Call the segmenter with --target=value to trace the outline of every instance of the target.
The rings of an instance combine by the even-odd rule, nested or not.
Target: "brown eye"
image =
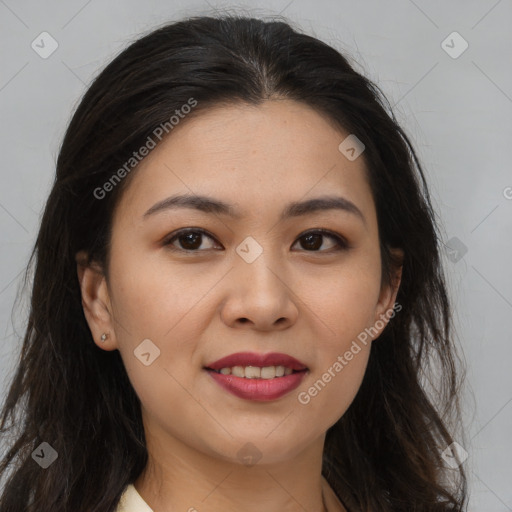
[[[188,229],[184,230],[180,230],[171,237],[167,239],[164,243],[165,246],[169,246],[173,250],[192,252],[201,252],[199,249],[203,242],[203,238],[205,237],[213,241],[214,239],[203,230],[199,229]],[[179,246],[174,245],[174,241],[178,242]]]
[[[319,250],[322,246],[326,237],[334,241],[334,250],[342,250],[348,248],[348,244],[343,238],[336,234],[326,230],[315,230],[301,235],[299,238],[300,244],[303,249],[310,252],[330,252],[329,248],[327,249]]]

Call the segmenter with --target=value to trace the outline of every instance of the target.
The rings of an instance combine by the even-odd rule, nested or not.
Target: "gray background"
[[[281,13],[309,33],[352,55],[357,69],[378,83],[394,107],[397,117],[414,142],[428,175],[435,206],[441,217],[445,244],[462,252],[445,252],[444,257],[454,308],[458,339],[468,365],[468,387],[464,403],[469,441],[464,447],[470,455],[466,463],[471,483],[471,511],[512,511],[512,436],[512,374],[510,367],[512,348],[509,323],[512,313],[512,275],[509,265],[512,253],[512,175],[508,155],[511,143],[512,83],[512,5],[510,0],[455,1],[395,0],[390,1],[294,0],[225,3],[152,0],[136,1],[28,1],[0,0],[0,110],[1,114],[0,219],[1,244],[0,295],[0,392],[3,396],[15,364],[26,311],[26,296],[13,323],[12,312],[18,286],[38,229],[39,216],[50,189],[58,149],[72,110],[92,79],[107,62],[139,34],[165,22],[189,15],[212,14],[216,8],[232,8],[255,16]],[[48,31],[60,46],[47,60],[40,57],[30,45],[42,31]],[[470,44],[467,50],[454,59],[440,45],[455,30]],[[460,50],[462,41],[447,39],[452,52]]]

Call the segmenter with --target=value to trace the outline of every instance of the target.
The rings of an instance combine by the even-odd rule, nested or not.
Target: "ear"
[[[88,262],[87,253],[80,251],[74,256],[77,263],[77,271],[81,292],[83,310],[95,343],[99,348],[109,351],[117,349],[117,342],[114,329],[114,320],[105,276],[100,266],[93,262]],[[104,333],[108,334],[107,340],[102,341],[101,337]]]
[[[404,253],[402,249],[396,248],[390,249],[392,260],[392,275],[389,283],[382,283],[380,294],[375,313],[374,324],[371,330],[373,339],[378,338],[390,320],[403,307],[399,304],[394,308],[396,298],[401,282],[403,265]]]

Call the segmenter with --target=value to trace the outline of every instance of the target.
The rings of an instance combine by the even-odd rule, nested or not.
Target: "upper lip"
[[[238,353],[232,354],[210,363],[204,367],[215,370],[219,370],[223,368],[230,368],[236,366],[253,366],[257,367],[280,366],[288,367],[297,371],[305,370],[308,368],[303,363],[291,356],[281,353],[273,353],[261,354],[253,352],[242,352]]]

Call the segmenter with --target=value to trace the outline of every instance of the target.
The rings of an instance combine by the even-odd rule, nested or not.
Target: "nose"
[[[236,258],[234,266],[230,273],[229,286],[221,311],[221,318],[226,325],[236,328],[244,327],[260,331],[282,330],[288,328],[297,321],[298,313],[297,303],[298,297],[294,290],[294,284],[290,275],[282,265],[276,264],[275,259],[266,258],[264,251],[254,262],[248,263],[240,258]]]

